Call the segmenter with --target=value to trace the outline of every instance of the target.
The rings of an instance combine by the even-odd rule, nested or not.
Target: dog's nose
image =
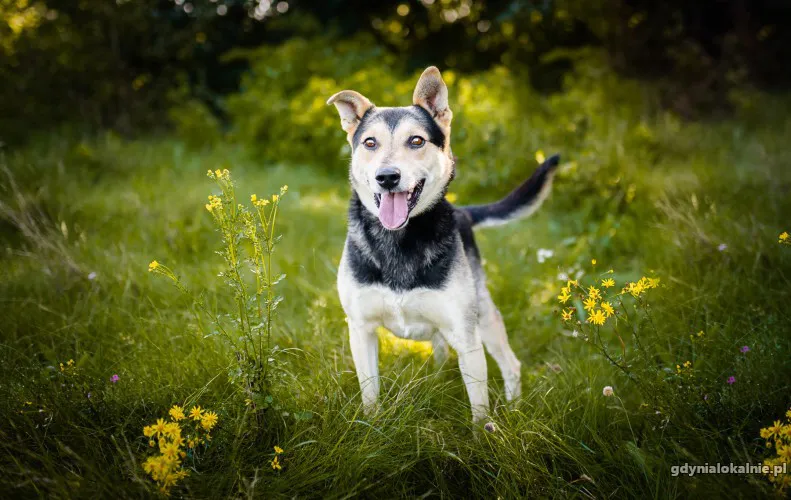
[[[375,179],[380,186],[385,189],[391,189],[398,185],[399,181],[400,183],[401,174],[399,169],[390,167],[386,167],[384,168],[380,168],[376,173]]]

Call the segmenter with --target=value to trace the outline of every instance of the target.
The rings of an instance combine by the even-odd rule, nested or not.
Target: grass
[[[490,358],[494,433],[474,431],[456,363],[435,367],[427,347],[382,337],[383,403],[379,414],[363,416],[342,311],[335,292],[335,275],[345,235],[346,175],[309,165],[263,165],[243,147],[227,145],[208,151],[190,150],[176,138],[124,141],[110,134],[78,142],[54,137],[3,157],[0,287],[2,303],[0,385],[0,484],[7,495],[62,497],[147,497],[154,489],[140,467],[149,449],[141,431],[175,403],[216,409],[221,419],[213,441],[173,493],[190,497],[515,496],[675,497],[693,495],[747,497],[771,494],[771,485],[760,475],[671,476],[672,465],[762,461],[767,455],[758,431],[788,409],[791,372],[791,320],[788,307],[791,248],[777,244],[777,235],[790,227],[788,120],[753,126],[732,122],[680,126],[652,121],[650,141],[632,143],[625,123],[587,144],[556,145],[568,157],[549,201],[534,219],[477,233],[495,302],[500,305],[515,352],[523,364],[523,397],[513,406],[505,406],[501,381]],[[232,170],[240,197],[271,193],[288,183],[290,193],[281,206],[281,242],[274,257],[277,269],[286,274],[273,339],[281,349],[273,402],[259,426],[228,376],[234,357],[215,337],[203,338],[188,300],[146,270],[151,259],[167,264],[217,311],[230,311],[232,296],[220,279],[219,238],[203,205],[212,187],[205,170],[226,167]],[[585,280],[611,268],[619,285],[653,271],[664,284],[649,297],[651,323],[637,324],[652,356],[631,380],[563,325],[557,314],[558,274],[580,272]],[[493,200],[512,185],[481,188],[485,174],[465,174],[463,153],[454,187],[462,203]],[[275,444],[284,448],[282,472],[270,468]],[[513,181],[530,173],[532,158],[512,167]],[[674,366],[694,360],[694,377],[677,377]],[[77,372],[63,377],[57,364],[74,358]],[[555,252],[542,264],[535,257],[541,247]],[[618,398],[604,398],[603,386],[612,385]],[[633,361],[635,347],[627,338],[626,356]],[[704,330],[706,342],[688,338]],[[606,343],[618,352],[616,339],[608,336]]]

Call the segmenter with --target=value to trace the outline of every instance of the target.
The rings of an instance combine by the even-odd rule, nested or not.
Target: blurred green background
[[[392,82],[379,77],[399,79],[431,64],[463,74],[486,72],[499,65],[508,68],[520,85],[548,95],[559,90],[578,59],[578,48],[594,48],[598,51],[597,69],[635,78],[656,88],[656,103],[688,119],[723,113],[733,106],[732,92],[746,88],[785,89],[791,81],[791,36],[787,29],[791,14],[787,2],[776,0],[746,1],[654,2],[650,1],[500,0],[343,1],[197,0],[1,0],[0,5],[0,93],[0,137],[9,144],[62,123],[95,129],[108,127],[125,134],[137,134],[153,126],[163,131],[168,107],[183,107],[170,121],[197,128],[191,138],[203,142],[199,132],[211,123],[238,140],[286,140],[275,117],[284,109],[312,108],[312,93],[362,81],[377,82],[370,92],[394,92]],[[257,108],[244,108],[254,99]]]
[[[173,404],[200,404],[218,412],[220,420],[213,443],[189,464],[190,473],[173,494],[199,498],[233,497],[562,496],[659,498],[773,496],[774,486],[761,475],[669,476],[672,465],[763,461],[771,455],[758,431],[784,415],[791,402],[791,247],[778,243],[778,234],[791,229],[791,64],[791,9],[786,1],[364,1],[130,0],[0,0],[0,356],[0,490],[14,497],[148,497],[155,491],[139,465],[149,451],[141,430]],[[494,201],[527,177],[543,157],[559,151],[563,160],[550,198],[532,220],[476,233],[494,300],[499,305],[522,369],[524,397],[506,407],[498,371],[489,360],[495,433],[474,433],[456,364],[433,366],[427,349],[382,334],[383,410],[369,419],[360,413],[359,393],[334,280],[344,239],[349,152],[335,109],[324,104],[335,91],[351,87],[382,106],[409,105],[416,78],[427,65],[438,65],[449,87],[458,175],[449,189],[459,204]],[[190,302],[146,268],[153,259],[170,267],[223,318],[233,314],[233,294],[218,276],[222,269],[219,236],[203,204],[215,190],[205,171],[231,169],[240,201],[290,188],[282,203],[274,267],[286,275],[272,339],[280,347],[273,405],[257,420],[229,375],[235,354],[214,337],[205,338]],[[559,319],[556,296],[569,275],[591,284],[610,269],[619,287],[644,275],[660,277],[662,285],[648,294],[650,316],[634,324],[648,351],[606,329],[601,340],[635,373],[627,377]],[[285,449],[281,472],[269,466],[275,444]],[[74,376],[56,368],[73,358]],[[620,399],[603,397],[608,384]],[[683,374],[675,367],[687,362],[694,367]]]

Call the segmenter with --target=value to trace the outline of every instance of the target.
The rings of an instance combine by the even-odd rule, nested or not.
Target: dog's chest
[[[418,289],[402,292],[397,292],[383,286],[358,286],[352,298],[354,314],[367,323],[382,325],[399,337],[417,340],[428,340],[436,331],[450,328],[452,321],[452,298],[447,291],[424,289]]]

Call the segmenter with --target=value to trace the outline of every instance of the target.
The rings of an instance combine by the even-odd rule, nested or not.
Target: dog
[[[351,350],[360,387],[364,411],[369,414],[376,406],[380,389],[377,327],[383,326],[401,338],[432,341],[435,359],[441,364],[451,348],[455,350],[472,411],[473,422],[478,422],[488,414],[487,363],[483,346],[497,363],[504,379],[506,399],[510,402],[521,394],[520,362],[509,345],[504,322],[488,291],[472,228],[499,225],[533,214],[548,195],[559,160],[557,155],[546,160],[525,182],[500,201],[488,205],[455,207],[444,198],[456,171],[450,141],[452,113],[448,100],[448,90],[437,67],[427,67],[416,84],[411,107],[378,107],[357,91],[347,90],[336,93],[326,102],[336,107],[351,150],[350,179],[352,191],[348,215],[348,231],[338,271],[337,288],[348,323]]]

